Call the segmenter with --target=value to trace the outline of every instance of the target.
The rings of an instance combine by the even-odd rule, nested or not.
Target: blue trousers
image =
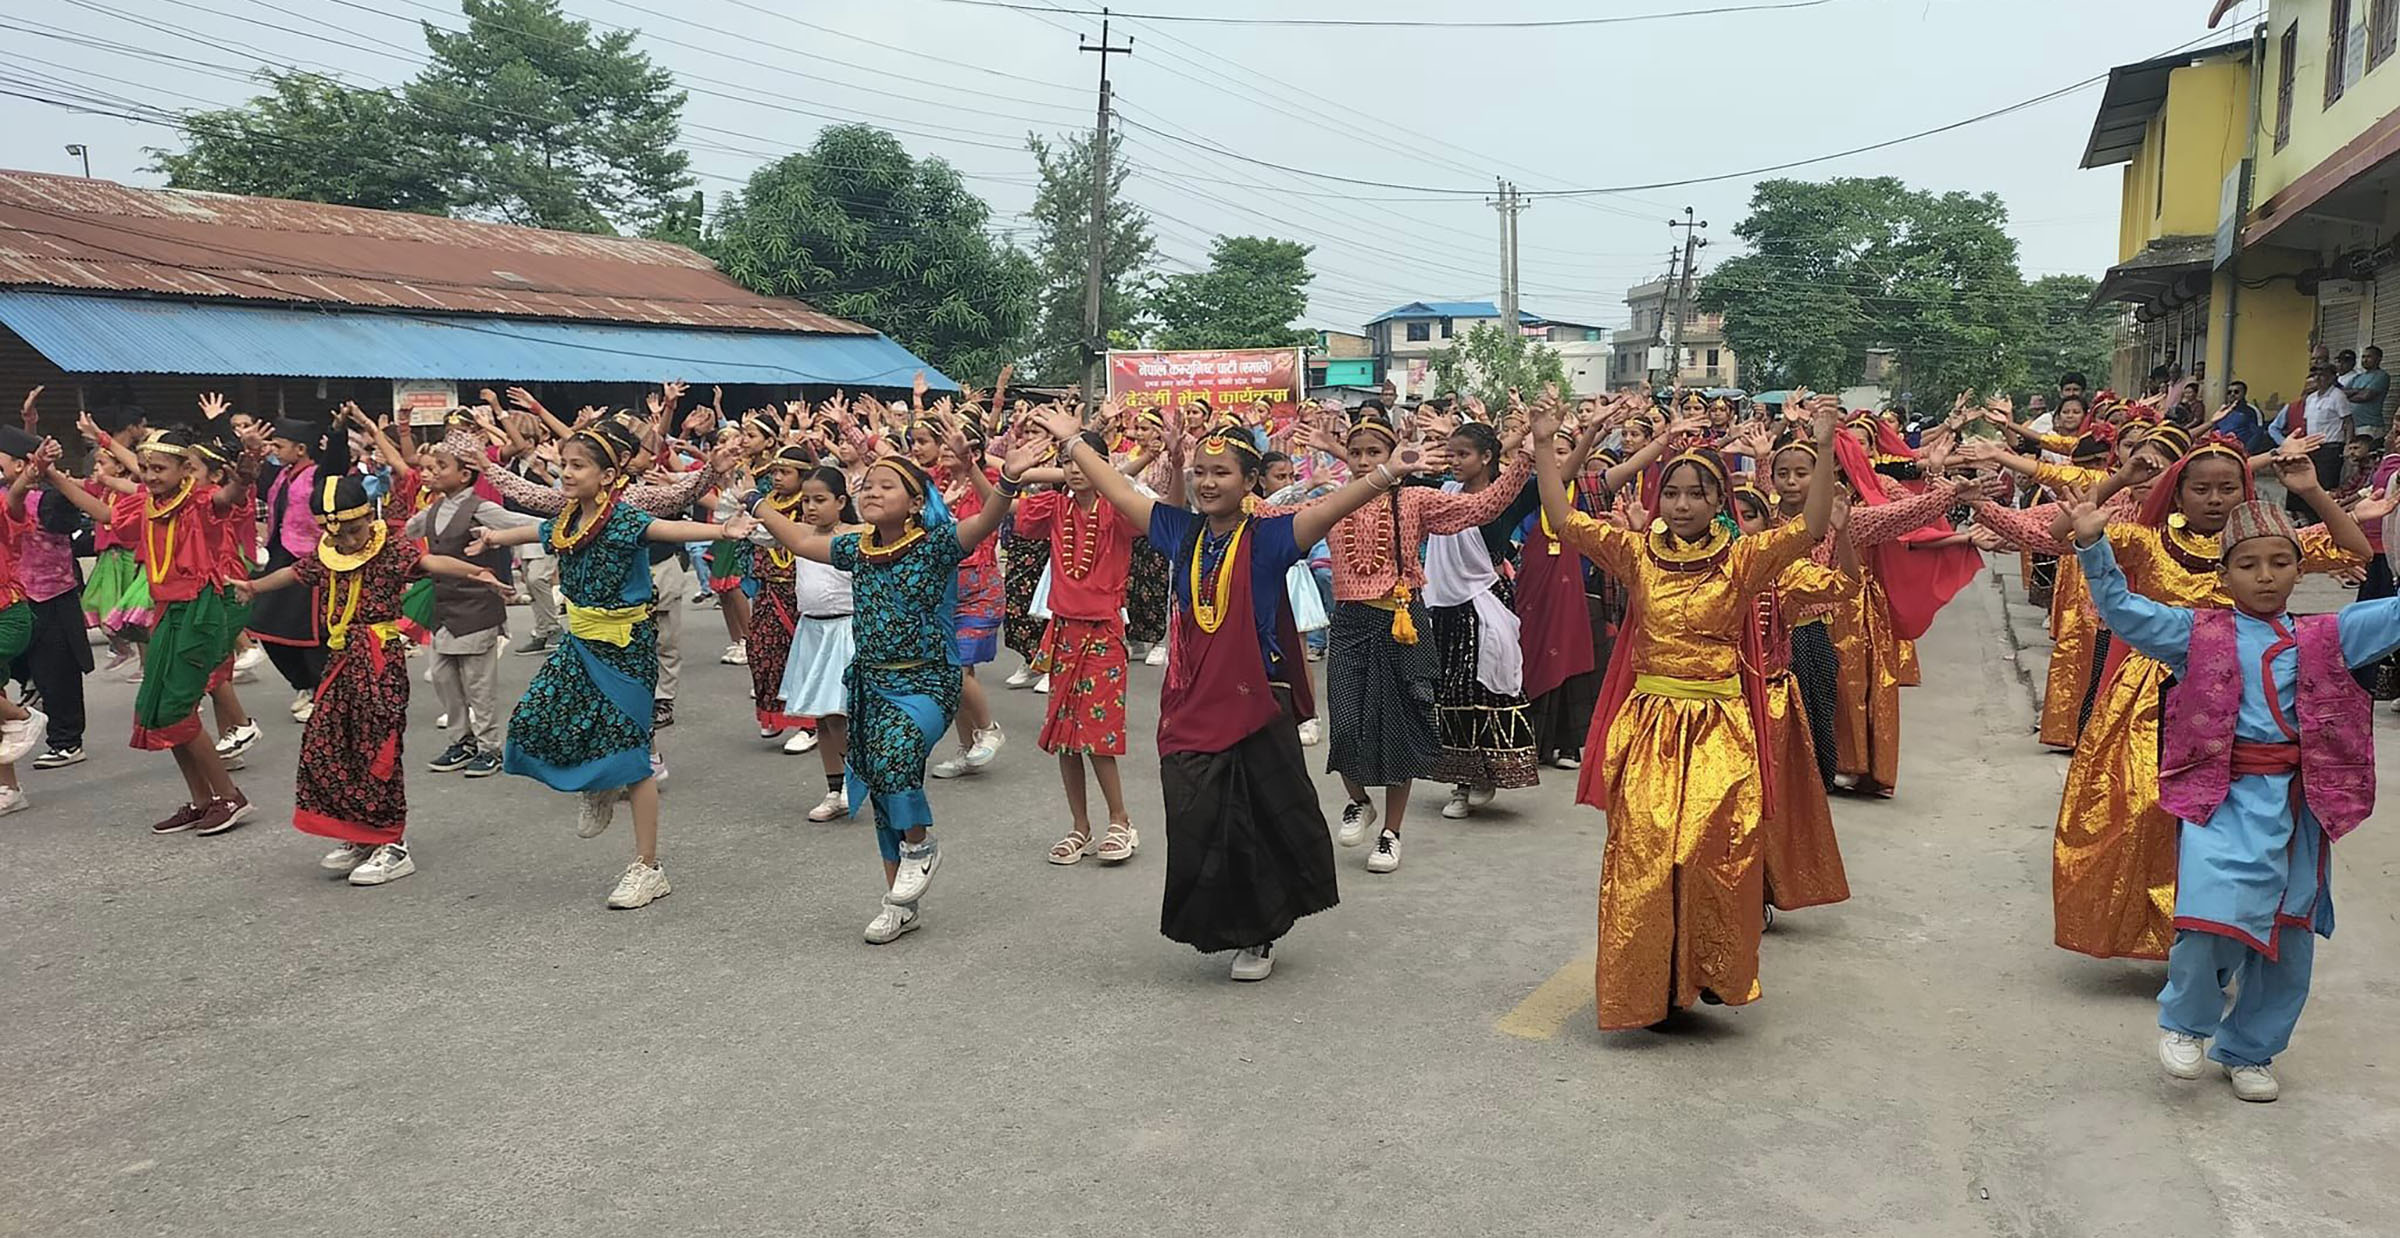
[[[2266,1065],[2287,1047],[2309,992],[2316,936],[2303,928],[2285,928],[2278,936],[2279,959],[2273,961],[2238,940],[2215,933],[2179,931],[2169,953],[2167,982],[2159,997],[2161,1028],[2214,1040],[2208,1057],[2228,1066]],[[2238,989],[2229,1009],[2225,1001],[2228,987]]]

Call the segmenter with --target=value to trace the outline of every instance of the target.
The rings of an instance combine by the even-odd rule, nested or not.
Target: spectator
[[[2070,371],[2062,375],[2057,382],[2061,401],[2069,398],[2082,399],[2087,395],[2088,381],[2082,373]]]
[[[2197,380],[2186,379],[2177,387],[2176,398],[2166,414],[2167,421],[2197,433],[2210,421],[2210,416],[2201,397]]]
[[[2299,404],[2301,411],[2301,428],[2309,435],[2321,440],[2312,457],[2320,487],[2329,494],[2339,488],[2344,455],[2353,432],[2348,400],[2336,383],[2337,371],[2328,364],[2312,366],[2308,376],[2304,395]],[[2287,500],[2287,507],[2300,501],[2296,495]],[[2290,413],[2286,411],[2287,434]]]
[[[2260,413],[2249,401],[2246,383],[2235,379],[2227,386],[2227,401],[2211,427],[2212,432],[2231,436],[2243,442],[2254,455],[2268,446]]]
[[[2360,368],[2343,377],[2341,385],[2346,393],[2357,431],[2382,440],[2389,427],[2387,408],[2391,377],[2382,367],[2382,354],[2379,348],[2371,346],[2362,351]]]

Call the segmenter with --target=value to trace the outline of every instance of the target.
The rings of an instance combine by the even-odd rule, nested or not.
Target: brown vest
[[[434,577],[435,627],[460,637],[503,626],[506,614],[506,601],[494,590],[475,582]],[[462,504],[446,524],[429,528],[428,548],[431,553],[460,558],[489,569],[503,582],[511,581],[511,555],[505,547],[493,547],[474,557],[464,553],[475,529],[474,514],[486,501],[478,498]]]

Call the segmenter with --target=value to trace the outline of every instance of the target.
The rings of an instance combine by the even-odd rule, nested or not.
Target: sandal
[[[1048,854],[1048,861],[1055,865],[1072,865],[1078,863],[1092,846],[1092,839],[1088,833],[1072,832],[1053,845]]]
[[[1134,855],[1138,847],[1138,833],[1128,822],[1112,821],[1108,826],[1104,836],[1094,854],[1099,863],[1112,865],[1124,862]]]

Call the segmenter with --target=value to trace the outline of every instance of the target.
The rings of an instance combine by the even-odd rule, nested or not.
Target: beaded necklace
[[[146,497],[145,506],[146,521],[143,530],[144,547],[148,560],[146,567],[149,581],[154,587],[164,582],[172,566],[175,547],[177,517],[193,492],[195,480],[187,477],[178,490],[162,508]],[[152,532],[162,520],[167,525],[163,553],[152,539]]]
[[[1204,525],[1195,544],[1189,575],[1189,588],[1193,617],[1204,633],[1214,634],[1221,626],[1228,611],[1236,552],[1250,519],[1246,516],[1221,540]],[[1212,591],[1204,596],[1201,586],[1202,579],[1213,572]],[[1216,561],[1212,568],[1208,562],[1213,552]]]
[[[1103,523],[1107,518],[1096,501],[1088,519],[1080,501],[1070,493],[1063,504],[1065,511],[1060,525],[1059,548],[1061,553],[1058,565],[1068,578],[1079,582],[1086,579],[1096,564],[1104,533]]]
[[[2204,535],[2188,531],[2184,515],[2179,512],[2171,515],[2161,534],[2161,545],[2179,565],[2196,574],[2215,575],[2222,571],[2220,539],[2214,535]]]
[[[611,490],[603,497],[596,509],[578,501],[553,522],[549,545],[554,552],[561,554],[582,550],[594,542],[610,521],[616,501],[615,491]]]
[[[924,525],[912,523],[907,532],[889,544],[879,545],[873,542],[878,530],[871,526],[861,534],[858,546],[859,553],[867,562],[880,565],[891,562],[926,536]]]
[[[331,536],[320,539],[316,557],[335,574],[326,591],[324,616],[328,647],[341,648],[346,641],[346,635],[355,618],[363,585],[363,574],[360,569],[384,550],[390,529],[384,522],[375,521],[366,547],[356,554],[347,554],[336,549]]]
[[[769,493],[764,502],[772,510],[799,524],[799,513],[805,496],[797,492],[787,499],[779,495]],[[778,541],[767,546],[765,550],[765,558],[772,568],[780,573],[787,575],[793,570],[795,555]]]

